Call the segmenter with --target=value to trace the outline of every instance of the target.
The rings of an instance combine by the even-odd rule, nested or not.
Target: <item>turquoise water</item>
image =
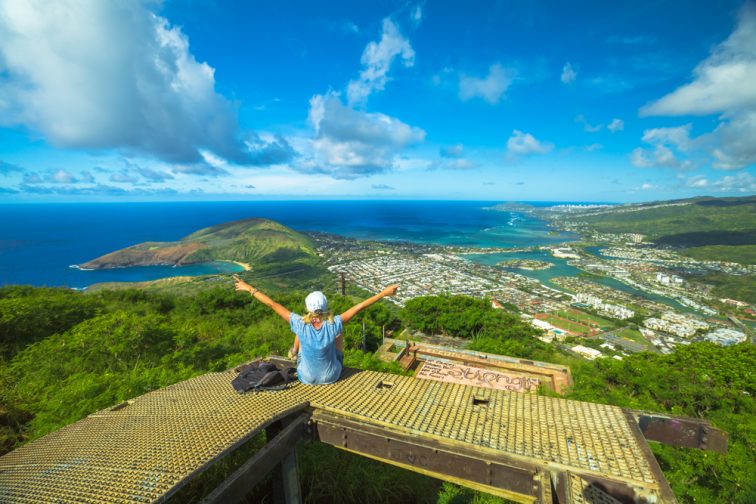
[[[230,265],[200,265],[176,269],[168,267],[126,268],[117,270],[85,271],[69,268],[74,264],[81,264],[107,253],[145,241],[174,241],[205,227],[244,218],[261,217],[275,220],[298,231],[321,231],[361,239],[407,241],[468,247],[525,247],[558,243],[574,239],[575,235],[567,233],[554,233],[545,222],[520,213],[485,210],[498,202],[474,201],[332,201],[271,201],[146,203],[0,204],[0,284],[21,284],[81,287],[104,281],[142,281],[171,276],[226,272]],[[549,203],[534,203],[536,207]]]
[[[565,259],[554,258],[548,251],[535,250],[531,251],[494,254],[468,254],[463,257],[474,262],[491,266],[496,266],[499,262],[514,259],[524,259],[548,262],[554,265],[550,268],[543,270],[527,270],[515,268],[503,267],[506,269],[538,280],[548,286],[555,288],[560,288],[551,282],[551,278],[562,276],[576,276],[582,271],[573,266],[569,265]]]
[[[79,270],[82,279],[86,281],[86,285],[104,282],[139,282],[181,276],[196,276],[210,274],[228,274],[235,273],[245,270],[242,266],[234,263],[222,261],[218,261],[210,263],[189,265],[177,267],[169,266],[137,266],[133,267],[99,270]],[[71,287],[80,287],[74,285]]]
[[[515,268],[503,267],[508,270],[535,279],[548,286],[557,289],[562,289],[550,280],[556,277],[567,276],[577,276],[583,271],[570,265],[566,259],[555,258],[548,251],[536,250],[531,251],[494,254],[466,254],[465,258],[476,263],[494,266],[503,261],[514,259],[525,259],[542,261],[552,263],[553,267],[543,270],[527,270]],[[589,278],[590,281],[599,284],[633,295],[653,301],[665,304],[676,309],[691,312],[691,309],[671,299],[637,289],[613,278],[602,276]]]

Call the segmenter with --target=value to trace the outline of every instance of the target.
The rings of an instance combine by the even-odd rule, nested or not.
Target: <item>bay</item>
[[[236,271],[236,266],[228,263],[215,263],[177,268],[160,266],[93,271],[78,270],[70,267],[121,248],[147,241],[175,241],[199,229],[224,222],[253,217],[270,218],[299,231],[320,231],[362,239],[406,241],[470,247],[526,247],[564,242],[574,238],[572,234],[555,232],[544,222],[522,213],[488,210],[496,201],[343,201],[331,200],[309,201],[291,201],[117,203],[0,204],[0,284],[26,284],[82,288],[95,283],[109,281],[141,281],[170,276]],[[536,202],[534,206],[548,206],[556,203]]]

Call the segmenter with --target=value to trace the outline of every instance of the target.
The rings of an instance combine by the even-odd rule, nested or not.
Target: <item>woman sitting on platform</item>
[[[315,291],[306,296],[305,303],[308,313],[303,316],[293,313],[235,275],[236,291],[247,291],[256,299],[267,306],[289,323],[292,331],[295,335],[294,344],[289,353],[290,358],[297,357],[297,374],[300,381],[309,384],[326,384],[336,382],[341,374],[343,363],[343,346],[342,327],[360,311],[386,296],[392,296],[397,292],[399,285],[391,285],[376,295],[355,305],[340,315],[333,316],[328,310],[326,297],[319,291]]]

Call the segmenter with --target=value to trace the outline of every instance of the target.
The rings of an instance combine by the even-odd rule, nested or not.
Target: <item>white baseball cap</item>
[[[314,291],[307,296],[305,300],[306,307],[308,311],[314,313],[320,311],[322,312],[327,310],[327,300],[325,296],[322,292],[318,291]]]

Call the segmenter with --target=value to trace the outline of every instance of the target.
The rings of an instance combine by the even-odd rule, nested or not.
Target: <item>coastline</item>
[[[218,261],[233,263],[237,265],[238,265],[244,269],[244,271],[249,271],[253,268],[250,264],[243,262],[232,260],[220,260]]]

